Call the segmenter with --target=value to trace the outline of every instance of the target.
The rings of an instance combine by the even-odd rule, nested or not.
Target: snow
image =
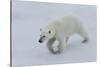
[[[17,1],[13,1],[12,8],[12,62],[13,66],[17,66],[32,65],[57,64],[75,63],[88,62],[95,62],[96,60],[96,6],[94,5],[83,5],[65,4],[61,4],[49,3],[33,2]],[[49,22],[53,19],[57,17],[67,16],[65,15],[67,15],[74,15],[80,18],[85,28],[89,35],[89,42],[87,43],[81,43],[82,39],[77,35],[73,35],[70,39],[68,43],[69,43],[63,53],[54,55],[55,54],[50,53],[46,46],[46,43],[41,43],[43,44],[38,43],[39,38],[40,34],[40,28],[41,28],[45,27],[48,23]]]

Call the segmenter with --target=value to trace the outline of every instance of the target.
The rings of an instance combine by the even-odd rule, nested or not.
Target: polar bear
[[[83,41],[83,43],[88,41],[88,36],[82,25],[80,20],[78,20],[80,19],[74,16],[65,16],[60,19],[58,20],[55,20],[47,25],[46,28],[42,29],[40,29],[41,32],[39,42],[41,43],[45,41],[46,40],[48,40],[47,45],[47,46],[51,53],[52,52],[54,54],[58,53],[62,53],[67,44],[67,42],[70,36],[76,33],[80,35],[83,39],[82,43]],[[58,50],[56,51],[52,48],[54,48],[53,45],[56,40],[59,42],[58,46]]]

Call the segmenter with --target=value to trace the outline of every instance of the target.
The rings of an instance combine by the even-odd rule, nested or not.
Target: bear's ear
[[[41,27],[40,30],[41,31],[42,31]]]

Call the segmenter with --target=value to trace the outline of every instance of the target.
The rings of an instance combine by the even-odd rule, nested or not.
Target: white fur
[[[66,47],[67,43],[66,41],[68,40],[70,36],[76,33],[80,35],[80,36],[84,38],[84,39],[83,43],[84,42],[88,40],[87,34],[84,29],[79,19],[73,16],[64,16],[64,17],[58,20],[56,20],[52,22],[49,24],[48,25],[45,29],[44,31],[41,31],[41,35],[45,35],[46,36],[44,40],[48,40],[47,45],[48,49],[53,53],[61,53],[64,49]],[[55,52],[53,48],[53,43],[56,41],[54,40],[58,40],[59,44],[58,47],[58,51]],[[48,32],[50,29],[51,33],[49,34]]]

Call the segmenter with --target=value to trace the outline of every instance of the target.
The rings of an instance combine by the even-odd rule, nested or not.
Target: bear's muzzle
[[[39,39],[39,43],[42,43],[44,41],[40,40]]]
[[[39,43],[42,43],[45,38],[45,36],[41,36],[43,37],[40,37]]]

